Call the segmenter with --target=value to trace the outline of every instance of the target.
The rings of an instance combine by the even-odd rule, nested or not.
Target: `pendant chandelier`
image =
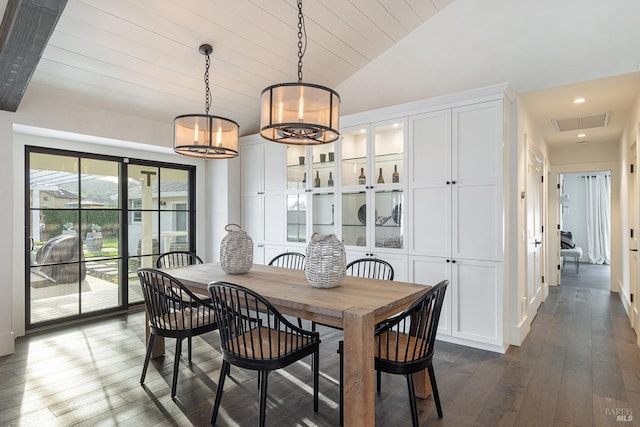
[[[206,88],[205,101],[205,114],[188,114],[175,117],[174,122],[174,151],[179,154],[194,157],[210,159],[226,159],[238,156],[239,125],[233,120],[217,116],[209,115],[209,111],[211,103],[211,92],[209,86],[209,78],[210,56],[213,50],[212,45],[204,44],[199,47],[199,52],[206,56],[206,67],[204,78]]]
[[[339,108],[340,98],[337,92],[327,87],[302,82],[302,61],[306,48],[307,39],[302,8],[302,0],[298,0],[298,81],[294,83],[281,83],[270,86],[262,91],[261,100],[261,114],[260,135],[266,139],[281,143],[299,145],[314,145],[335,142],[339,137]]]

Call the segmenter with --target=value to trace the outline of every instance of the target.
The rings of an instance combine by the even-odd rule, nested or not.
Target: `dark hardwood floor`
[[[441,342],[437,342],[435,366],[445,418],[438,420],[432,398],[418,402],[421,425],[450,426],[605,426],[640,425],[640,352],[617,295],[605,290],[571,286],[552,287],[548,300],[541,306],[527,340],[519,347],[512,347],[503,355]],[[208,425],[220,367],[217,332],[194,340],[193,362],[190,367],[185,357],[181,366],[176,402],[170,399],[170,390],[174,341],[167,341],[167,356],[153,361],[148,371],[145,387],[139,385],[139,378],[144,355],[143,313],[137,313],[30,335],[17,341],[17,353],[0,358],[0,425],[70,426],[74,425],[171,426]],[[267,426],[334,426],[338,424],[338,359],[335,352],[340,332],[323,328],[319,413],[313,413],[309,359],[269,376]],[[256,374],[232,367],[232,378],[226,381],[218,426],[257,426],[258,396]],[[405,379],[384,374],[382,394],[377,397],[376,422],[378,426],[407,426],[411,421]],[[632,422],[616,421],[616,414],[632,415]]]
[[[576,271],[574,262],[568,262],[562,271],[561,280],[562,286],[583,287],[597,289],[602,289],[609,290],[611,286],[610,283],[610,265],[600,265],[585,263],[580,263],[579,271]]]

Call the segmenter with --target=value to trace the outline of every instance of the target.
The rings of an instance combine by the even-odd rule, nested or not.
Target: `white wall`
[[[0,291],[3,295],[0,299],[0,355],[8,354],[14,352],[15,346],[15,335],[13,325],[13,294],[14,270],[13,266],[14,260],[14,210],[9,207],[0,209],[0,241],[4,243],[0,245]],[[0,182],[0,199],[10,204],[13,199],[13,162],[12,125],[15,114],[0,111],[0,143],[3,147],[3,154],[0,158],[0,171],[2,171]]]
[[[342,99],[342,113],[347,114],[490,85],[507,81],[519,93],[637,71],[640,63],[640,26],[637,21],[640,11],[640,2],[636,0],[456,0],[336,88]]]
[[[512,246],[512,256],[518,268],[512,268],[510,272],[510,310],[511,316],[510,325],[511,344],[520,345],[528,333],[533,318],[528,315],[519,302],[527,295],[525,291],[527,274],[527,241],[519,236],[526,236],[526,199],[520,196],[524,192],[526,198],[527,180],[526,169],[528,152],[529,148],[546,163],[547,154],[545,142],[538,134],[526,105],[519,100],[517,106],[517,124],[515,132],[516,146],[509,172],[511,176],[512,187],[512,205],[511,210],[512,214],[510,220],[513,230],[511,234],[512,238],[508,244]],[[542,296],[547,297],[545,289]]]
[[[637,299],[640,289],[632,289],[630,275],[632,271],[640,272],[640,265],[636,265],[635,269],[631,267],[630,249],[638,249],[638,237],[640,221],[640,210],[639,206],[640,200],[640,182],[638,168],[640,157],[638,146],[638,140],[640,132],[640,95],[639,95],[632,110],[629,121],[623,133],[619,154],[621,159],[621,180],[622,184],[619,189],[619,195],[621,202],[621,228],[619,237],[621,242],[621,254],[622,274],[619,281],[620,297],[632,323],[636,330],[638,346],[640,343],[640,316],[638,312],[638,302],[631,303],[631,294],[635,293]],[[630,210],[628,189],[630,180],[635,180],[635,220],[629,217]],[[635,230],[635,239],[629,239],[629,230],[632,226]],[[634,174],[628,174],[632,163],[635,170]],[[612,185],[612,192],[615,191]],[[635,282],[638,283],[638,277]]]

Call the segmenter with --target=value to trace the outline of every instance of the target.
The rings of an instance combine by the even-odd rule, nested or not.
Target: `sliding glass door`
[[[142,267],[155,267],[158,255],[170,251],[196,251],[190,224],[194,224],[192,216],[196,213],[192,208],[193,202],[191,198],[193,191],[189,188],[192,181],[193,169],[182,169],[163,167],[147,164],[128,164],[127,195],[128,219],[127,223],[128,253],[128,273],[130,285],[129,303],[143,301],[137,281],[136,270]]]
[[[155,260],[160,253],[171,250],[194,250],[192,202],[195,168],[133,160],[27,146],[25,223],[27,249],[26,263],[27,329],[121,309],[142,301],[136,274],[137,268],[155,266]]]

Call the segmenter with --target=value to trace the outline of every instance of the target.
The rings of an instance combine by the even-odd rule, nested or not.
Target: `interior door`
[[[630,251],[629,256],[629,272],[630,276],[629,285],[629,291],[631,295],[637,295],[638,279],[638,211],[637,209],[638,199],[636,195],[637,189],[636,174],[635,170],[637,151],[637,140],[632,146],[629,153],[630,165],[628,171],[628,194],[629,226],[632,231],[629,234],[629,247]],[[639,336],[640,324],[640,317],[638,314],[638,305],[637,298],[633,298],[631,304],[630,312],[631,316],[630,321],[632,326],[636,331],[636,335]],[[640,336],[638,341],[640,344]]]
[[[542,201],[543,179],[543,173],[542,162],[535,153],[529,150],[527,157],[527,182],[526,205],[527,243],[527,280],[526,287],[527,309],[527,315],[533,317],[537,311],[542,299],[542,295],[543,285],[542,281],[543,273],[543,241],[542,212],[543,208]]]

